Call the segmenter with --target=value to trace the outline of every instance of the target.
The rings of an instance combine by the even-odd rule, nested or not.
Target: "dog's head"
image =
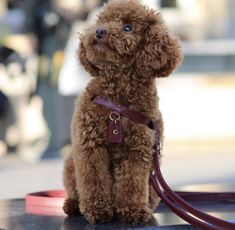
[[[101,70],[107,68],[119,68],[134,67],[141,76],[156,76],[161,77],[168,76],[176,67],[181,61],[181,50],[178,40],[170,35],[161,17],[158,13],[143,6],[136,0],[110,0],[98,17],[95,25],[86,30],[85,34],[81,36],[81,40],[80,47],[78,52],[80,61],[87,71],[93,76],[99,76]]]

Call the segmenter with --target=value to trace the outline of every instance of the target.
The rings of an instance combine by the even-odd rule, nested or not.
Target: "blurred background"
[[[1,185],[0,194],[0,199],[16,198],[23,197],[28,193],[40,190],[62,188],[62,168],[63,160],[70,150],[70,125],[75,98],[80,95],[90,78],[78,64],[76,58],[76,51],[79,42],[78,35],[87,25],[95,20],[95,16],[106,0],[0,0],[0,181]],[[164,154],[162,168],[167,181],[175,188],[187,186],[194,184],[217,183],[234,183],[235,179],[235,109],[234,105],[235,95],[235,0],[142,0],[143,3],[160,11],[172,33],[178,36],[182,41],[184,56],[184,62],[170,78],[157,80],[160,99],[160,105],[165,123],[165,133]]]

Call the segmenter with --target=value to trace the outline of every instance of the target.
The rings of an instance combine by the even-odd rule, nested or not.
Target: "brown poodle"
[[[97,96],[107,98],[115,103],[139,112],[156,121],[161,142],[163,138],[163,122],[158,106],[158,98],[155,86],[155,77],[167,77],[181,61],[181,51],[178,41],[169,34],[159,13],[149,9],[135,0],[110,0],[98,17],[96,24],[89,28],[81,38],[81,42],[78,53],[81,64],[94,77],[88,85],[85,91],[76,104],[72,124],[72,151],[65,163],[64,176],[64,183],[68,196],[63,209],[70,217],[82,213],[90,223],[100,223],[110,221],[114,213],[118,215],[122,222],[136,224],[149,221],[152,216],[152,211],[156,206],[159,200],[149,183],[149,176],[153,168],[152,157],[153,136],[151,130],[124,117],[122,118],[123,136],[122,143],[109,143],[106,136],[110,110],[93,102],[92,97]]]

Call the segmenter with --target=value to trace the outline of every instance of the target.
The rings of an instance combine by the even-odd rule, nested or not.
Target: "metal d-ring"
[[[120,116],[121,118],[120,114],[116,113],[113,111],[111,112],[109,117],[111,121],[113,121],[120,120]]]

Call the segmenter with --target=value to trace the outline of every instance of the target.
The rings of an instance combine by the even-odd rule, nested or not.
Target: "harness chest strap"
[[[110,109],[110,110],[115,111],[113,112],[122,116],[124,116],[137,123],[143,124],[148,126],[150,121],[151,120],[140,113],[137,112],[133,110],[129,110],[128,108],[123,106],[117,105],[111,101],[104,98],[95,97],[93,100],[94,103],[98,104]]]
[[[158,139],[157,128],[155,122],[141,114],[137,112],[121,106],[117,105],[109,100],[102,98],[94,98],[93,101],[95,103],[103,106],[110,109],[116,113],[125,116],[131,120],[145,125],[154,131],[155,138],[154,151],[154,163],[155,171],[150,177],[150,181],[154,189],[158,195],[167,206],[174,212],[183,219],[189,223],[195,226],[205,230],[231,230],[235,229],[235,224],[218,218],[200,211],[187,202],[186,200],[197,201],[205,200],[222,201],[235,201],[235,192],[212,193],[208,193],[180,192],[176,193],[170,188],[164,179],[161,172],[160,167],[159,157],[160,153],[160,143]]]
[[[140,124],[149,125],[150,119],[141,114],[122,106],[117,105],[111,101],[103,98],[94,98],[93,101],[97,104],[104,106],[112,111],[110,114],[110,120],[108,126],[108,131],[107,135],[108,143],[121,143],[123,138],[121,120],[121,116],[122,116],[126,117],[135,122]]]

